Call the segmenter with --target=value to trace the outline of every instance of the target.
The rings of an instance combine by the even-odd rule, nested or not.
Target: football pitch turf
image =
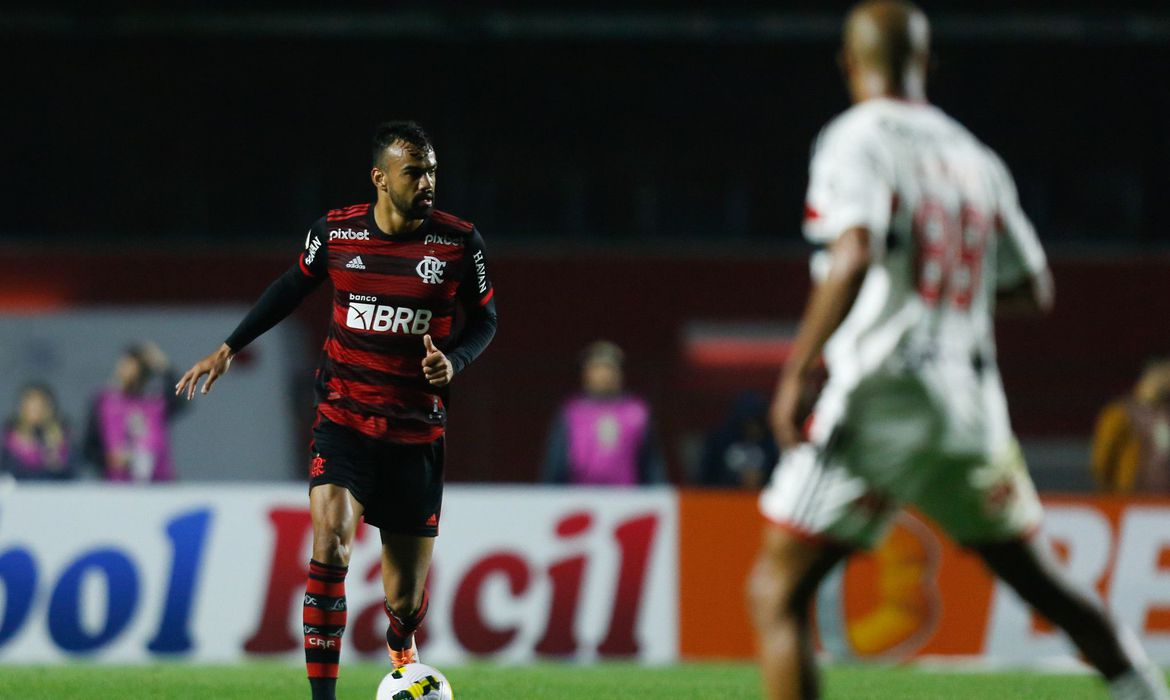
[[[591,666],[562,665],[508,666],[484,664],[444,668],[458,700],[508,700],[534,698],[557,700],[598,700],[635,698],[639,700],[707,700],[760,697],[755,667],[741,663],[699,663],[650,668],[608,663]],[[107,667],[80,665],[66,666],[0,667],[0,698],[16,700],[182,700],[186,699],[243,700],[307,699],[308,687],[301,668],[283,664],[252,664],[236,666],[194,666],[172,665]],[[868,666],[828,668],[825,673],[824,697],[830,700],[1010,700],[1071,700],[1107,698],[1103,686],[1094,676],[1021,673],[971,673]],[[344,666],[338,688],[338,700],[373,700],[378,681],[389,669],[369,664]]]

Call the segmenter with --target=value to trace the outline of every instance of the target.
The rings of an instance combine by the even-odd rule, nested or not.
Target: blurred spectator
[[[754,489],[761,488],[768,478],[778,459],[779,452],[768,425],[768,404],[762,395],[750,390],[738,396],[722,426],[707,436],[700,461],[699,482],[704,485],[740,487]]]
[[[1093,446],[1093,471],[1099,486],[1104,490],[1114,492],[1143,492],[1170,493],[1170,357],[1149,360],[1131,393],[1108,404],[1098,417]]]
[[[97,395],[92,405],[86,440],[86,456],[101,468],[105,479],[111,481],[169,481],[175,478],[169,443],[168,422],[186,406],[183,398],[175,396],[173,386],[178,379],[167,357],[156,344],[148,341],[127,349],[117,362],[111,385]]]
[[[0,472],[8,473],[17,479],[34,480],[72,479],[74,472],[68,430],[59,415],[54,394],[48,386],[37,383],[26,385],[21,391],[14,412],[5,423],[2,450],[0,454]]]
[[[592,485],[625,485],[662,483],[666,481],[664,461],[653,429],[649,406],[642,398],[623,392],[623,353],[617,345],[606,341],[597,341],[586,348],[582,362],[582,393],[567,400],[561,409],[549,436],[542,480],[549,483]]]

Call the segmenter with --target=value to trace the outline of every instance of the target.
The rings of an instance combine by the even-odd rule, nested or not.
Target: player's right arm
[[[1020,205],[1014,181],[1006,166],[993,152],[992,159],[996,172],[995,176],[998,202],[996,222],[999,235],[996,262],[996,309],[1002,315],[1022,313],[1048,313],[1054,304],[1054,285],[1044,252],[1034,228]]]
[[[770,413],[774,435],[781,447],[790,448],[804,441],[799,421],[802,398],[812,393],[813,370],[826,343],[850,312],[873,260],[884,254],[893,193],[892,177],[878,141],[864,124],[847,121],[832,124],[819,139],[810,168],[810,179],[806,205],[805,236],[812,242],[826,247],[824,271],[815,282],[788,357],[783,367]]]
[[[871,262],[871,232],[866,226],[851,226],[830,245],[828,270],[823,279],[814,286],[802,317],[798,331],[782,370],[771,412],[771,420],[775,438],[782,447],[791,448],[803,441],[798,417],[802,397],[810,393],[808,383],[812,380],[814,367],[826,343],[848,314],[858,294]]]
[[[175,388],[176,396],[186,393],[188,401],[193,398],[199,378],[207,375],[200,393],[207,394],[216,380],[228,370],[232,357],[247,345],[285,318],[328,276],[327,265],[326,235],[321,219],[310,230],[296,264],[291,267],[268,287],[245,317],[223,344],[213,352],[197,362],[180,378]]]

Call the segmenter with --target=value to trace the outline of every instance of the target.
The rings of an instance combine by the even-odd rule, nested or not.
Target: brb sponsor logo
[[[347,312],[346,326],[353,329],[367,331],[417,335],[422,335],[429,332],[432,313],[429,309],[414,309],[376,304],[376,297],[365,295],[350,294],[350,301]]]
[[[173,517],[164,526],[171,553],[166,587],[162,597],[144,595],[144,575],[139,567],[162,566],[165,562],[140,560],[122,547],[104,545],[78,552],[51,581],[31,551],[19,546],[0,552],[0,602],[0,652],[27,626],[32,611],[39,608],[47,595],[47,631],[56,648],[69,653],[91,652],[114,643],[136,616],[157,617],[158,623],[145,646],[147,651],[158,654],[172,654],[192,651],[194,645],[190,631],[197,576],[201,568],[211,517],[210,510],[200,509]],[[99,581],[105,596],[95,596],[94,584]],[[145,610],[154,600],[161,603],[159,611]],[[92,624],[93,618],[105,620],[98,627]]]
[[[334,229],[329,232],[329,240],[369,240],[370,235],[368,230],[357,231],[348,229]]]
[[[443,274],[447,263],[434,256],[425,256],[416,267],[416,271],[425,284],[439,284],[443,282]]]

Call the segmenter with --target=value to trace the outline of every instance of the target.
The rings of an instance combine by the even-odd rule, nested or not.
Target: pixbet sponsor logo
[[[463,245],[463,239],[456,237],[449,237],[444,235],[434,234],[428,234],[424,240],[424,245],[428,245],[432,244],[441,245],[454,246],[458,247]]]
[[[352,229],[334,229],[329,232],[329,240],[369,240],[370,235],[368,230],[357,231]]]
[[[357,330],[417,335],[422,335],[429,332],[432,311],[425,309],[414,309],[351,301],[347,311],[346,326]]]

